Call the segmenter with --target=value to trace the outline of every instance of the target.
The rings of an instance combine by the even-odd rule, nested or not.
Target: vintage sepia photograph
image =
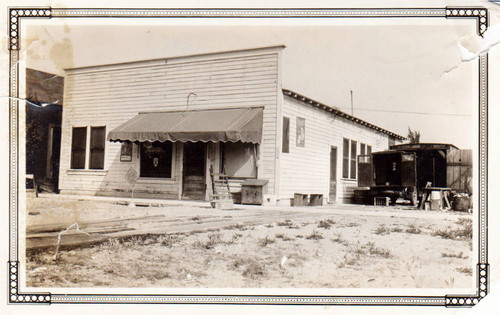
[[[477,62],[462,63],[455,42],[457,30],[474,35],[474,25],[444,22],[437,25],[279,25],[148,25],[39,25],[27,27],[26,68],[26,284],[30,287],[216,287],[369,288],[469,288],[473,286],[473,151],[476,134],[473,118]]]
[[[8,304],[204,304],[315,305],[377,305],[471,307],[487,296],[490,285],[488,255],[488,170],[488,110],[496,112],[489,98],[496,99],[494,65],[499,63],[488,52],[500,39],[495,5],[465,7],[339,8],[288,9],[284,8],[151,8],[8,7],[8,96],[4,128],[8,146],[8,237]]]

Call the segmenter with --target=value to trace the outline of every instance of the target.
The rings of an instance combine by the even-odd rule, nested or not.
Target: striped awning
[[[167,141],[195,142],[199,141],[206,142],[234,142],[238,141],[252,143],[260,143],[262,138],[263,108],[259,107],[248,107],[246,108],[212,109],[202,110],[159,112],[143,112],[134,117],[108,133],[107,139],[110,141],[121,142],[128,141],[133,142],[158,141],[162,142]]]

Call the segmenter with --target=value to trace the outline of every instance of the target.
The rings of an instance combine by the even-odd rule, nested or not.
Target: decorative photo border
[[[488,52],[481,54],[478,58],[479,115],[478,186],[479,190],[478,219],[478,251],[476,271],[476,295],[417,296],[309,296],[297,295],[293,296],[279,295],[138,295],[116,294],[61,294],[49,292],[45,293],[22,293],[19,288],[19,214],[19,133],[24,131],[19,130],[19,61],[21,21],[25,19],[87,18],[267,18],[417,18],[475,19],[477,35],[482,36],[488,27],[488,12],[486,8],[480,7],[413,8],[347,9],[113,9],[56,8],[46,7],[9,7],[8,12],[8,24],[10,61],[9,66],[9,106],[10,135],[9,216],[9,260],[8,264],[9,288],[8,303],[13,304],[48,304],[52,303],[83,304],[103,303],[110,304],[260,304],[269,305],[392,305],[466,307],[475,305],[488,294],[489,277],[487,225],[488,221],[487,213],[488,103]]]

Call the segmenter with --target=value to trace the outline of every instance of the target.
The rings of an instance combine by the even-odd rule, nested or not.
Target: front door
[[[205,150],[206,144],[202,142],[187,142],[184,143],[183,176],[183,199],[203,200],[205,195]]]
[[[337,179],[337,148],[332,146],[331,148],[330,159],[330,179],[329,196],[329,200],[328,198],[329,203],[335,203],[336,201]]]

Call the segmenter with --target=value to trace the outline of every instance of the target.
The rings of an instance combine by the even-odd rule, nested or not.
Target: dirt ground
[[[134,230],[110,233],[103,242],[66,249],[53,246],[42,249],[27,251],[26,286],[41,287],[272,287],[341,288],[469,288],[473,286],[472,267],[472,214],[363,206],[329,206],[310,208],[281,208],[243,207],[237,211],[212,209],[203,204],[160,204],[134,208],[108,201],[55,198],[28,198],[28,229],[51,222],[69,225],[79,221],[81,230],[74,233],[87,233],[85,222],[151,217],[151,221],[134,224]]]

